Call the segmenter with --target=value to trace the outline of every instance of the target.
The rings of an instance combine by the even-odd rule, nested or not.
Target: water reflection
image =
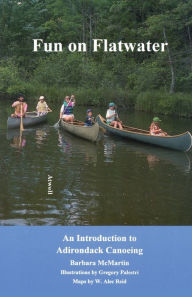
[[[105,135],[103,139],[104,155],[104,162],[114,162],[114,157],[116,153],[119,153],[119,149],[124,147],[127,151],[135,154],[138,158],[141,157],[141,158],[145,157],[148,163],[149,169],[153,169],[160,164],[164,163],[168,163],[174,166],[178,169],[185,173],[191,173],[191,153],[185,153],[158,147],[156,146],[152,146],[130,140],[125,140],[115,136],[111,135]]]
[[[59,145],[58,146],[62,149],[60,150],[64,153],[69,153],[70,151],[71,146],[70,143],[68,143],[62,132],[59,130],[58,131],[58,141]]]
[[[47,125],[31,129],[25,129],[22,136],[26,141],[23,149],[17,148],[19,141],[19,131],[6,131],[6,116],[3,121],[4,126],[0,131],[0,225],[187,225],[192,224],[192,213],[191,162],[192,154],[176,152],[150,146],[119,138],[101,134],[101,138],[96,145],[60,130],[56,130],[50,127],[55,123],[56,113],[51,122]],[[125,121],[133,126],[148,127],[148,120],[145,115],[128,113],[124,114]],[[49,174],[53,177],[53,195],[47,195],[47,178]],[[189,123],[182,120],[180,124],[174,121],[174,125],[178,125],[178,130],[190,130]],[[84,108],[82,108],[82,118],[84,118]],[[81,110],[77,110],[78,115],[81,115]],[[14,150],[11,145],[17,145]],[[172,123],[171,117],[168,123]]]
[[[45,139],[47,138],[48,134],[47,129],[40,128],[36,129],[35,133],[36,137],[35,136],[37,147],[38,148],[42,145]]]
[[[77,137],[69,134],[66,132],[61,131],[63,130],[58,130],[58,140],[59,146],[62,152],[71,156],[73,153],[76,154],[78,150],[79,157],[80,155],[82,159],[83,157],[84,165],[94,164],[96,167],[97,161],[97,144],[95,144]]]
[[[24,148],[26,144],[26,140],[24,136],[20,135],[22,136],[14,136],[12,140],[11,147],[18,149],[20,148]]]
[[[37,146],[37,148],[40,148],[42,146],[49,134],[49,128],[47,127],[38,128],[40,127],[32,129],[25,129],[21,134],[20,131],[17,129],[11,129],[7,131],[7,140],[10,141],[10,146],[17,149],[20,149],[25,147],[27,143],[27,138],[34,140]]]
[[[103,141],[104,151],[104,162],[110,163],[113,162],[113,154],[115,153],[116,145],[112,137],[111,139],[110,136],[106,135],[105,136]]]
[[[7,135],[7,139],[11,141],[10,144],[11,147],[16,149],[20,149],[25,147],[27,142],[26,139],[26,135],[25,137],[24,132],[20,132],[19,130],[11,130],[9,131],[8,129]]]
[[[160,160],[160,159],[156,157],[158,156],[153,155],[149,155],[151,154],[147,155],[147,160],[148,162],[150,170],[151,169],[155,168],[155,167],[158,163]]]
[[[191,169],[191,164],[190,155],[187,153],[179,152],[162,148],[155,147],[141,144],[133,143],[129,143],[129,149],[133,150],[139,155],[146,156],[147,161],[150,169],[154,169],[160,162],[169,163],[171,164],[185,173],[190,173]]]

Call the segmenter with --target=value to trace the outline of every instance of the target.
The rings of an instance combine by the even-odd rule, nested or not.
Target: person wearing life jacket
[[[109,109],[107,111],[106,116],[107,124],[113,126],[115,128],[123,129],[122,128],[122,122],[120,121],[117,113],[115,104],[112,102],[110,103],[109,104]]]
[[[73,122],[74,118],[73,109],[75,105],[75,99],[73,98],[69,99],[71,98],[68,96],[66,96],[63,104],[60,110],[60,119],[62,119],[67,122]]]
[[[167,136],[168,134],[161,129],[159,124],[161,121],[158,117],[154,117],[152,122],[150,126],[150,135],[159,136]]]
[[[87,115],[85,121],[85,126],[90,127],[88,126],[92,126],[94,122],[93,114],[91,109],[88,109],[87,111]]]
[[[20,118],[21,116],[24,117],[25,117],[25,115],[27,111],[27,107],[28,107],[26,102],[24,102],[24,97],[23,95],[19,95],[19,96],[18,100],[13,103],[12,106],[14,109],[15,107],[15,113],[10,116],[12,117],[16,117]]]
[[[52,111],[48,106],[45,100],[45,97],[44,96],[40,96],[39,101],[36,108],[38,115],[39,116],[47,114],[47,113]]]

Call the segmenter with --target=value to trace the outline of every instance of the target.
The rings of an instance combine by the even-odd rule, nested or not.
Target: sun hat
[[[158,118],[160,117],[154,117],[153,120],[153,122],[160,122],[162,121]]]
[[[92,112],[92,109],[88,109],[87,112],[87,113]]]
[[[44,96],[40,96],[39,99],[40,100],[44,100],[46,98]]]
[[[115,105],[115,103],[111,102],[110,104],[109,102],[109,107],[114,107]]]

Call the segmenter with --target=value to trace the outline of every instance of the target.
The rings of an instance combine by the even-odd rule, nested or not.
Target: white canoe
[[[97,123],[93,124],[93,126],[86,126],[85,127],[84,122],[79,121],[75,121],[72,123],[68,123],[62,120],[61,119],[60,124],[61,128],[66,131],[74,135],[94,142],[97,140],[99,132],[99,124]]]

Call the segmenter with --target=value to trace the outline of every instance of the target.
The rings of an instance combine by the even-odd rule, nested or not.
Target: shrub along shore
[[[84,1],[68,0],[63,5],[61,0],[27,1],[5,1],[0,1],[0,34],[1,38],[0,47],[0,98],[4,98],[8,95],[11,100],[16,97],[18,93],[23,93],[28,100],[37,100],[40,95],[45,95],[48,102],[62,102],[65,96],[74,93],[80,105],[106,106],[110,101],[116,102],[120,108],[129,109],[181,117],[192,117],[192,24],[191,20],[192,10],[191,1],[167,0],[148,1],[102,0],[98,1],[88,0]],[[50,48],[49,52],[39,49],[33,52],[35,39],[41,40]],[[62,44],[62,51],[51,52],[51,44]]]
[[[60,88],[52,86],[36,85],[28,83],[24,84],[21,92],[25,95],[28,101],[37,100],[41,94],[46,97],[47,102],[54,103],[62,102],[65,96],[68,95],[74,94],[78,100],[78,105],[85,106],[106,106],[109,102],[113,101],[121,108],[125,109],[129,109],[146,112],[150,112],[154,114],[170,115],[174,115],[179,117],[192,118],[192,94],[180,93],[169,94],[169,93],[164,91],[158,90],[154,90],[146,91],[141,93],[137,93],[133,91],[120,89],[100,88],[96,89],[88,88]],[[6,99],[16,98],[16,94],[0,93],[0,99]]]

